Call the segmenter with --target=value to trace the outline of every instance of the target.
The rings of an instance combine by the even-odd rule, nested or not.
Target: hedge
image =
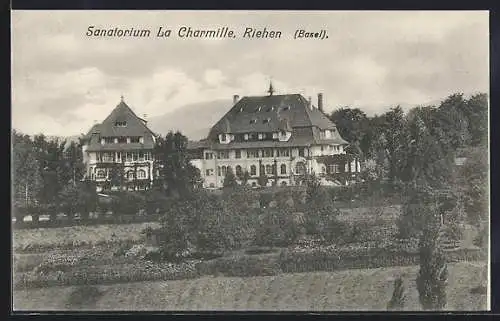
[[[166,264],[158,264],[146,266],[142,264],[105,265],[95,266],[90,266],[71,272],[54,271],[43,275],[37,274],[33,272],[16,274],[14,280],[14,289],[33,288],[56,286],[85,285],[98,285],[133,282],[156,281],[176,280],[194,278],[198,275],[193,263],[183,263],[178,265]]]
[[[283,250],[280,254],[276,253],[261,255],[238,255],[200,262],[194,261],[177,264],[163,263],[153,263],[145,261],[138,261],[134,263],[124,260],[119,264],[115,261],[102,261],[107,265],[90,265],[86,262],[87,266],[74,266],[65,272],[48,269],[43,274],[33,272],[15,273],[14,284],[15,289],[70,285],[91,285],[149,281],[163,281],[195,278],[205,275],[221,275],[231,277],[244,277],[276,275],[282,273],[294,273],[318,271],[332,271],[350,269],[361,269],[400,266],[418,265],[419,261],[418,252],[410,252],[381,249],[369,249],[365,248],[351,249],[343,249],[326,248],[312,251]],[[461,249],[450,251],[445,251],[448,262],[472,261],[483,260],[487,257],[487,253],[478,249]]]
[[[362,269],[399,266],[419,265],[419,253],[415,251],[407,251],[384,249],[363,249],[353,250],[324,249],[300,252],[291,250],[284,250],[280,256],[280,262],[282,271],[286,273],[293,273],[317,271],[331,271],[347,269]],[[448,262],[455,262],[485,260],[485,252],[478,249],[459,249],[457,250],[444,251]]]
[[[227,257],[217,259],[198,263],[196,267],[199,275],[221,275],[229,277],[240,277],[263,276],[267,276],[280,274],[282,272],[280,267],[279,256],[280,255],[271,254],[257,256],[251,255],[246,255]]]

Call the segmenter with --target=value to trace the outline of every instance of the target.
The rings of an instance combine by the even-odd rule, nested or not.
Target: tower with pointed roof
[[[94,124],[84,138],[83,151],[86,168],[86,178],[95,181],[100,189],[148,189],[151,185],[154,178],[154,163],[152,154],[155,143],[156,136],[147,126],[146,120],[138,117],[126,103],[122,94],[119,103],[101,123]]]
[[[206,139],[198,142],[190,142],[189,147],[193,154],[198,156],[192,163],[199,168],[206,188],[222,188],[224,177],[229,168],[242,180],[243,176],[250,177],[247,182],[253,186],[258,186],[258,176],[268,175],[270,184],[289,185],[300,184],[305,174],[314,173],[321,177],[323,184],[337,185],[346,184],[359,174],[361,167],[359,159],[346,153],[346,147],[350,144],[343,139],[335,126],[323,111],[323,94],[318,94],[318,107],[314,106],[311,101],[298,94],[276,95],[274,86],[270,80],[266,96],[247,96],[233,101],[233,106],[211,129]]]

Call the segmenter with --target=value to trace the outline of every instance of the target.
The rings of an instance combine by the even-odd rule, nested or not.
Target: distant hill
[[[159,116],[148,118],[148,127],[156,133],[163,135],[167,134],[171,130],[175,131],[178,130],[192,140],[198,140],[206,137],[210,129],[225,113],[229,111],[232,106],[232,100],[217,100],[211,101],[186,105],[166,114]]]

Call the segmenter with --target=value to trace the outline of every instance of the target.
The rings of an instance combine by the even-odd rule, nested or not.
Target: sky
[[[489,17],[487,11],[324,11],[320,12],[266,11],[235,12],[225,11],[12,11],[12,127],[28,134],[43,133],[47,135],[75,135],[88,131],[95,121],[102,121],[120,101],[121,94],[138,115],[160,116],[190,104],[231,98],[235,94],[242,96],[265,95],[271,78],[277,94],[298,93],[315,99],[318,92],[324,93],[325,111],[330,112],[342,106],[359,107],[369,115],[383,112],[395,105],[411,106],[438,102],[454,92],[461,92],[468,95],[480,92],[489,93]],[[90,25],[100,28],[121,28],[152,29],[152,38],[97,38],[85,36]],[[183,26],[199,29],[231,28],[238,37],[233,39],[184,39],[174,36],[178,28]],[[282,39],[244,39],[240,37],[246,27],[282,31]],[[296,29],[326,30],[329,39],[292,39]],[[159,26],[173,30],[170,38],[155,38]]]

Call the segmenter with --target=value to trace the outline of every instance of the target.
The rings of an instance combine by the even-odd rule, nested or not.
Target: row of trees
[[[470,146],[483,146],[487,143],[488,125],[488,98],[486,94],[480,93],[467,99],[461,94],[454,94],[448,97],[437,106],[425,106],[413,108],[405,115],[401,106],[393,107],[384,114],[368,117],[360,108],[340,108],[331,113],[329,117],[337,126],[340,134],[351,143],[347,152],[357,154],[366,160],[370,159],[376,161],[379,170],[377,176],[382,176],[394,180],[403,174],[400,159],[404,147],[411,143],[413,134],[425,125],[427,129],[435,138],[439,138],[442,147],[451,148]],[[414,148],[414,153],[422,151]]]
[[[85,172],[85,166],[83,162],[82,140],[68,142],[59,138],[50,138],[40,134],[32,137],[18,132],[14,130],[12,134],[12,168],[15,214],[20,218],[26,215],[32,215],[36,221],[39,214],[48,214],[53,216],[62,211],[69,215],[78,210],[88,216],[88,212],[96,208],[97,202],[96,186],[91,182],[83,180]],[[157,161],[155,170],[159,175],[154,183],[154,188],[163,194],[168,196],[189,194],[192,190],[200,186],[200,172],[190,164],[187,154],[187,138],[179,132],[170,132],[164,137],[158,137],[157,143],[154,150],[154,156]],[[117,166],[112,168],[108,185],[123,186],[124,179],[124,172]]]

